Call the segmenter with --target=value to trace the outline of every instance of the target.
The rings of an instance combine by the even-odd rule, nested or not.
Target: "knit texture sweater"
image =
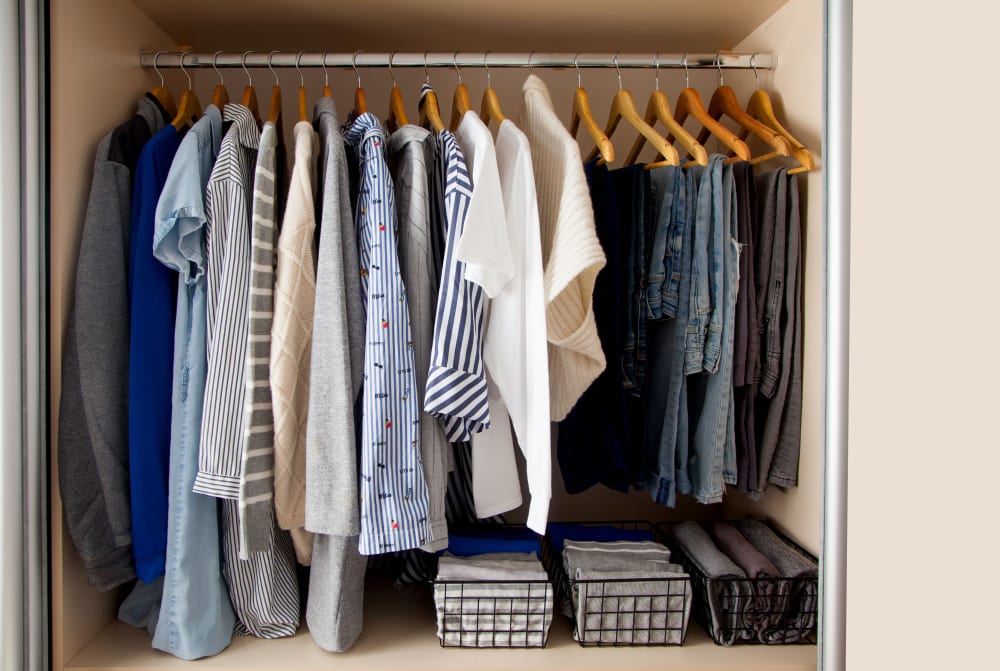
[[[290,530],[299,562],[307,566],[311,562],[312,536],[305,530],[306,436],[309,401],[310,365],[316,280],[315,269],[315,216],[312,171],[316,161],[316,134],[310,122],[298,122],[295,127],[295,155],[288,200],[278,243],[271,353],[271,388],[273,397],[275,442],[275,506],[279,527]]]
[[[596,234],[593,211],[578,145],[565,128],[554,110],[548,89],[538,76],[529,75],[523,86],[524,103],[518,125],[529,140],[535,179],[541,235],[548,346],[551,421],[562,421],[583,393],[605,368],[606,362],[598,335],[593,309],[593,293],[596,276],[607,261]]]

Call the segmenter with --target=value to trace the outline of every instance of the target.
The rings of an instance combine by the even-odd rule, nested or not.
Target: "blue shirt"
[[[206,370],[205,188],[222,141],[222,119],[218,108],[210,104],[196,124],[189,130],[177,152],[156,211],[155,255],[159,262],[172,269],[178,285],[173,372],[173,419],[170,431],[170,497],[166,572],[163,584],[162,602],[152,647],[185,659],[194,659],[219,653],[230,644],[236,619],[222,575],[219,521],[216,499],[192,492],[198,466],[199,444]]]
[[[155,209],[180,140],[175,127],[167,125],[151,138],[141,152],[135,173],[130,225],[129,294],[130,312],[129,383],[129,458],[133,553],[138,577],[148,584],[164,573],[167,531],[167,499],[171,410],[171,386],[173,362],[173,336],[176,304],[177,274],[157,261],[153,255]]]
[[[358,238],[363,310],[366,316],[364,378],[362,397],[362,424],[360,502],[361,514],[360,553],[367,555],[404,550],[424,545],[432,539],[428,517],[428,493],[420,454],[420,414],[417,402],[413,347],[408,307],[397,254],[396,219],[393,185],[385,157],[385,132],[375,115],[367,113],[359,116],[345,131],[345,140],[354,147],[359,163],[360,185],[355,216]]]

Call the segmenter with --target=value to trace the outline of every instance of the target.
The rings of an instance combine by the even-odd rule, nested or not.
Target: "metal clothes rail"
[[[738,69],[774,70],[777,66],[777,57],[773,54],[734,53],[723,51],[712,53],[683,53],[507,52],[309,52],[248,51],[244,52],[143,52],[138,56],[141,67],[178,68],[183,64],[184,68],[291,67],[368,68],[390,66],[394,68],[473,68],[477,67],[502,68],[587,68]]]

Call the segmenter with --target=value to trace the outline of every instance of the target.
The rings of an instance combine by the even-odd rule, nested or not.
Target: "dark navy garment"
[[[173,126],[167,125],[151,138],[140,154],[136,169],[130,219],[128,290],[130,306],[129,385],[129,460],[133,551],[137,576],[148,584],[164,574],[167,534],[167,515],[174,329],[178,275],[152,256],[156,206],[181,138]]]
[[[622,245],[619,228],[618,209],[609,171],[605,166],[590,162],[584,166],[595,214],[596,231],[608,263],[597,276],[594,289],[594,311],[598,334],[608,365],[582,396],[567,417],[559,425],[557,455],[567,493],[579,493],[598,483],[627,493],[631,479],[627,453],[629,437],[621,363],[625,344],[623,327],[626,321],[627,299],[623,260],[629,248]]]

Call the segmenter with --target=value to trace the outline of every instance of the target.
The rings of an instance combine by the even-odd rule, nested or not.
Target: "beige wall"
[[[796,138],[811,149],[818,168],[798,178],[803,207],[804,249],[804,351],[802,433],[798,487],[785,490],[772,486],[759,503],[738,494],[728,497],[727,512],[734,515],[756,514],[768,516],[811,552],[819,553],[822,508],[823,412],[824,387],[823,372],[823,313],[825,298],[824,276],[823,179],[822,165],[823,71],[821,31],[823,22],[822,3],[815,0],[791,0],[735,48],[740,52],[771,52],[779,55],[779,66],[770,77],[761,76],[761,85],[771,96],[777,115]],[[748,73],[732,73],[724,80],[735,89],[740,100],[747,100],[754,89],[754,77]]]
[[[60,362],[65,324],[72,302],[72,289],[82,223],[96,146],[101,136],[134,112],[134,101],[157,80],[135,66],[139,49],[174,48],[169,38],[129,3],[111,0],[53,0],[50,11],[51,43],[51,157],[50,302],[51,349],[50,360],[51,426],[55,427],[60,393]],[[99,595],[87,586],[79,559],[63,527],[54,465],[52,477],[52,536],[53,664],[58,670],[113,618],[113,595]],[[177,76],[171,74],[168,80],[176,91]],[[57,436],[54,430],[49,435],[55,450]],[[63,604],[74,610],[64,618]]]
[[[991,576],[998,557],[996,475],[1000,468],[1000,439],[997,426],[1000,361],[996,255],[1000,245],[1000,223],[996,200],[1000,135],[996,134],[995,48],[998,12],[987,3],[965,0],[942,3],[914,3],[901,0],[867,0],[854,2],[853,171],[852,198],[849,469],[848,658],[850,669],[997,669],[996,625],[1000,583]]]

